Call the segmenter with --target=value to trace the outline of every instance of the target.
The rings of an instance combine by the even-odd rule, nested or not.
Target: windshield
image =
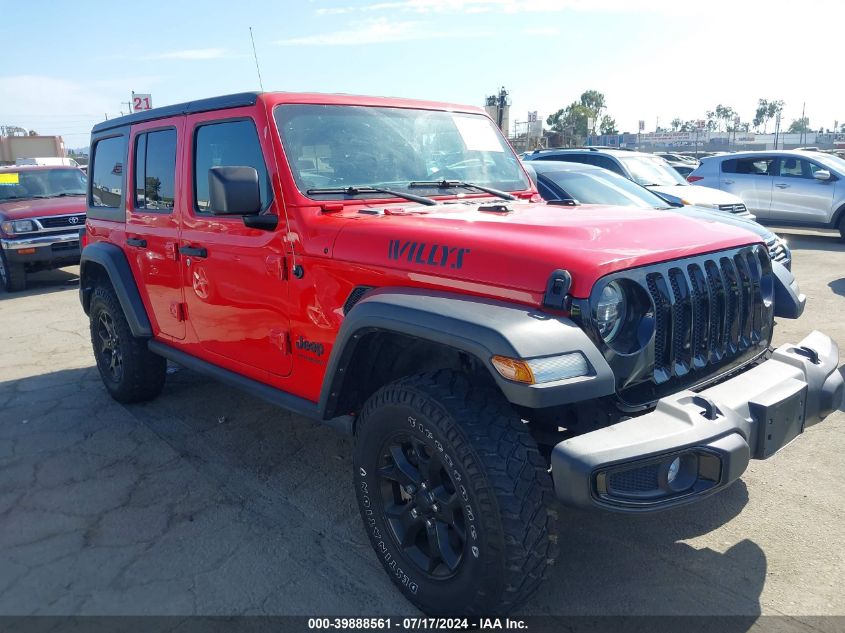
[[[377,187],[406,192],[415,181],[414,192],[420,195],[444,195],[446,191],[438,188],[434,181],[456,180],[507,191],[526,190],[529,183],[514,154],[494,124],[482,115],[400,108],[356,106],[309,105],[280,105],[274,111],[285,152],[298,188],[305,193],[316,189]],[[349,192],[312,191],[309,197],[323,199],[355,195]],[[364,192],[369,197],[391,197],[388,193]],[[419,181],[432,182],[431,187],[421,187]]]
[[[582,171],[570,171],[542,172],[539,176],[550,180],[574,199],[585,204],[597,204],[619,206],[631,206],[641,208],[667,208],[667,203],[661,198],[628,179],[608,171],[591,169]]]
[[[63,169],[40,169],[13,171],[0,170],[0,200],[5,200],[27,198],[46,198],[62,196],[84,195],[86,191],[86,176],[79,169],[73,168]]]
[[[819,154],[813,156],[814,159],[828,167],[838,170],[841,173],[845,172],[845,159],[833,154]]]
[[[636,182],[644,186],[658,185],[663,186],[688,185],[685,179],[662,158],[655,156],[619,156],[618,158],[630,172]]]

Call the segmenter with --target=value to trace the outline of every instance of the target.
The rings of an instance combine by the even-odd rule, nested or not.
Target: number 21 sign
[[[143,111],[152,109],[151,100],[151,94],[145,94],[133,93],[132,98],[132,106],[133,112]]]

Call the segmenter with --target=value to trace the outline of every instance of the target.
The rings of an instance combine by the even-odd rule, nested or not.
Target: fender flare
[[[366,334],[376,331],[394,332],[445,345],[476,357],[487,369],[507,399],[513,404],[533,408],[541,408],[601,397],[615,392],[615,381],[612,371],[601,353],[580,327],[568,318],[552,315],[527,306],[452,293],[403,288],[383,288],[370,292],[354,306],[346,316],[337,335],[328,363],[319,403],[319,411],[324,418],[345,413],[334,410],[357,346]],[[590,375],[584,377],[531,385],[513,382],[502,377],[491,364],[491,356],[496,355],[526,359],[564,354],[570,352],[581,352],[589,363]]]
[[[85,314],[89,313],[91,294],[95,288],[89,284],[90,275],[86,275],[86,268],[91,264],[97,264],[105,270],[123,310],[133,336],[140,337],[153,337],[152,328],[137,286],[127,259],[122,249],[111,243],[99,242],[87,245],[81,254],[80,267],[80,298]]]

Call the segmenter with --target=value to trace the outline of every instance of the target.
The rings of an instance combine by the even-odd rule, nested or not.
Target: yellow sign
[[[0,185],[10,185],[19,184],[19,172],[12,172],[4,173],[0,172]]]

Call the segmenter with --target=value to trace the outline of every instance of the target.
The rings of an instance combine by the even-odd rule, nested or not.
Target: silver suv
[[[660,156],[628,150],[588,147],[579,149],[554,148],[538,150],[523,155],[523,161],[564,161],[591,165],[610,170],[649,189],[671,204],[693,205],[735,214],[754,220],[753,215],[746,210],[746,206],[740,198],[712,187],[692,186]]]
[[[688,181],[729,192],[742,198],[747,207],[761,223],[785,226],[801,226],[838,229],[845,241],[845,160],[832,155],[816,152],[782,150],[750,152],[703,158],[700,166],[689,175]]]

